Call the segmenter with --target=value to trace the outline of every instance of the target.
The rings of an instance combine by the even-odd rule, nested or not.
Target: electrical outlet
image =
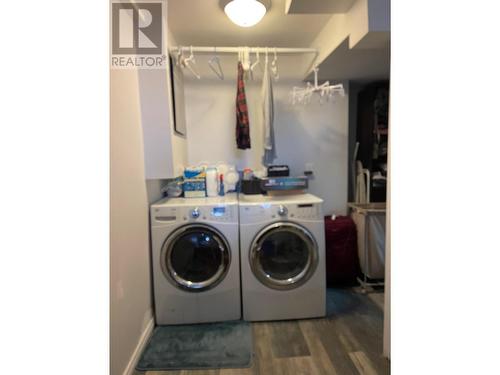
[[[306,162],[305,165],[304,175],[308,177],[309,178],[313,178],[314,174],[314,163],[310,162]]]

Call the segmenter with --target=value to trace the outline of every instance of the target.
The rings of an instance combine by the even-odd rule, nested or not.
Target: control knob
[[[191,217],[195,219],[199,217],[200,216],[200,212],[198,207],[196,208],[194,208],[191,212]]]
[[[280,205],[278,209],[278,212],[277,212],[279,216],[286,216],[288,212],[288,210],[285,206],[281,205]]]

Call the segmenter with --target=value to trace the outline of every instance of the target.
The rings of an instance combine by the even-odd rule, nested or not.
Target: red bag
[[[357,275],[360,275],[360,271],[357,245],[357,233],[354,221],[349,216],[338,216],[333,221],[330,216],[325,216],[325,223],[326,276],[328,286],[336,285],[355,284]]]

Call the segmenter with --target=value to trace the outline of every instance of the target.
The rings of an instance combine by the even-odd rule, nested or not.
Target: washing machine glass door
[[[203,291],[212,288],[222,281],[227,273],[231,262],[230,248],[225,238],[220,232],[213,228],[206,225],[199,224],[185,226],[178,229],[168,237],[163,246],[161,256],[161,264],[164,274],[171,283],[184,290],[195,292]]]
[[[250,256],[250,262],[251,268],[254,274],[260,282],[269,287],[275,289],[293,289],[298,287],[310,279],[316,269],[318,262],[318,250],[317,245],[313,237],[308,230],[299,225],[293,223],[280,222],[271,225],[263,229],[256,237],[251,245]]]

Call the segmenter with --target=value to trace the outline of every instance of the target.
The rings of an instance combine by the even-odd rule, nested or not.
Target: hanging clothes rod
[[[265,53],[266,51],[271,54],[275,52],[278,54],[314,54],[313,58],[306,71],[306,75],[312,72],[319,54],[319,50],[315,48],[293,48],[271,47],[250,47],[246,46],[234,47],[200,46],[176,46],[169,49],[170,53],[178,53],[180,49],[187,52],[191,51],[201,53],[238,53],[248,48],[250,53]]]
[[[257,52],[261,53],[265,53],[266,49],[267,48],[268,53],[273,54],[276,50],[276,53],[285,54],[296,54],[305,53],[318,54],[318,50],[314,48],[294,48],[262,47],[249,47],[245,46],[237,47],[223,47],[187,46],[180,46],[178,47],[171,47],[170,50],[172,52],[178,52],[180,47],[184,51],[190,52],[191,48],[193,52],[204,53],[214,53],[215,50],[218,53],[237,53],[247,48],[253,53]]]

